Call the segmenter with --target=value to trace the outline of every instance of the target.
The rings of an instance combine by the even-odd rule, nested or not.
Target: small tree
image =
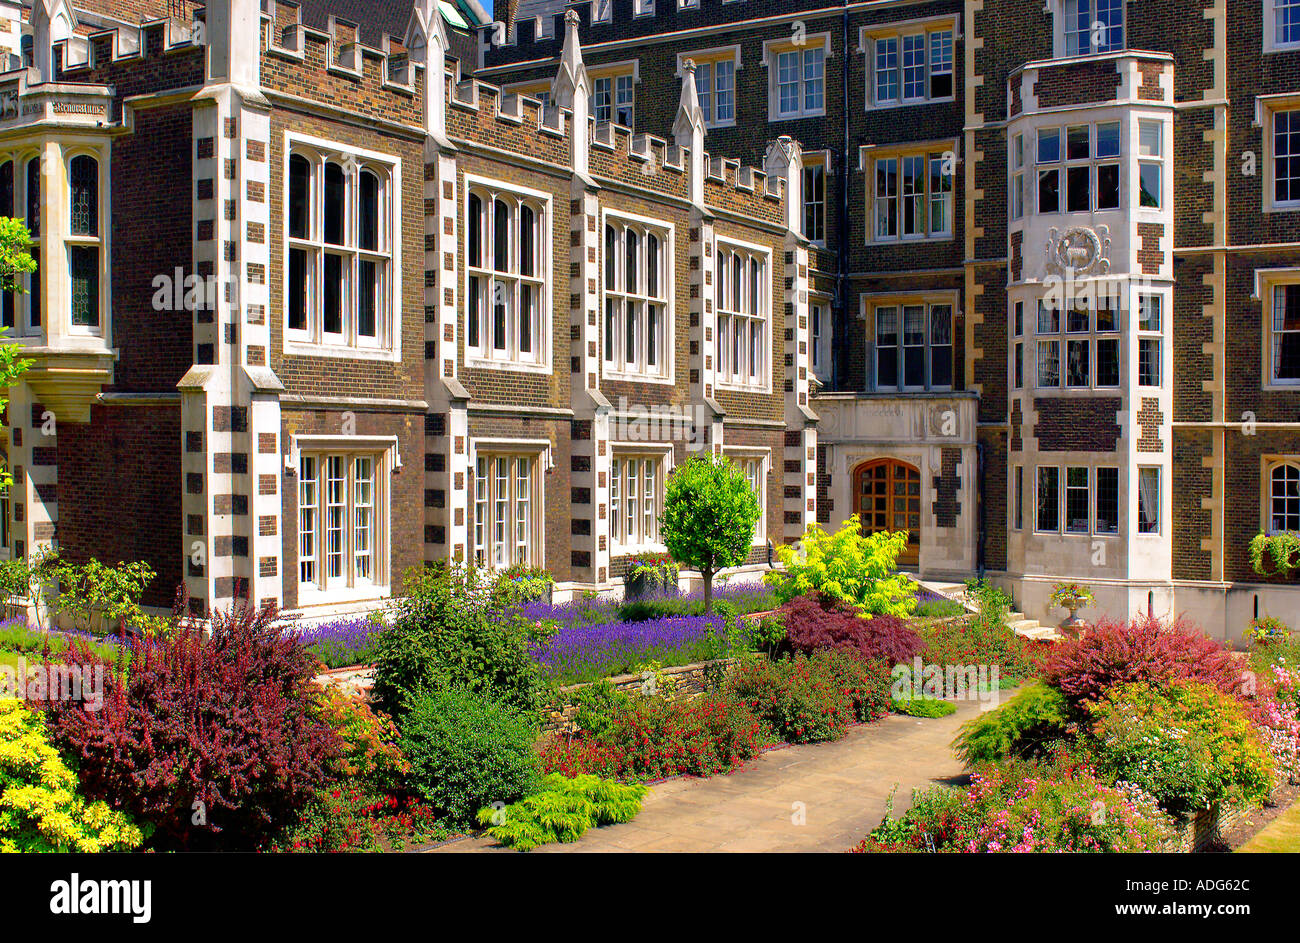
[[[700,570],[704,581],[705,613],[712,613],[712,581],[718,570],[742,564],[748,555],[761,511],[756,497],[742,471],[727,460],[696,457],[674,470],[667,482],[663,514],[660,523],[665,545],[674,559],[682,565]]]
[[[19,220],[7,217],[0,217],[0,292],[24,292],[20,276],[36,271],[36,263],[29,253],[31,238],[26,226]],[[20,346],[12,343],[0,343],[0,412],[4,411],[8,403],[7,392],[15,380],[31,366],[31,360],[19,359]],[[0,489],[6,489],[13,484],[7,465],[0,465]],[[0,327],[0,338],[5,333],[6,328]]]
[[[903,617],[909,615],[916,607],[915,589],[906,576],[896,572],[896,560],[908,542],[905,532],[862,534],[858,517],[850,517],[833,533],[828,533],[817,524],[810,525],[797,546],[778,548],[778,557],[786,569],[767,573],[764,579],[775,588],[777,597],[783,604],[800,595],[814,591],[857,607],[867,616],[881,614]]]

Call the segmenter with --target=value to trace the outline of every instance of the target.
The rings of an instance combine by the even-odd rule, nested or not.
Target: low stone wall
[[[1182,825],[1169,848],[1172,852],[1191,853],[1203,851],[1223,839],[1224,835],[1236,828],[1248,814],[1257,810],[1259,806],[1246,806],[1234,804],[1203,810],[1190,821]],[[1270,798],[1270,803],[1287,784],[1285,780],[1275,783]]]
[[[710,674],[715,676],[735,663],[735,659],[722,659],[709,662],[689,664],[664,668],[659,671],[659,677],[671,683],[673,689],[671,693],[661,690],[671,700],[688,700],[707,691]],[[575,731],[573,720],[577,708],[567,704],[562,710],[552,711],[543,725],[543,734],[570,733]],[[621,675],[609,679],[615,690],[630,694],[639,692],[652,682],[654,676],[646,672]],[[562,694],[569,694],[590,686],[590,682],[561,688]]]

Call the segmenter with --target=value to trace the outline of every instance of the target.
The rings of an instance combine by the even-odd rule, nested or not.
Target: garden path
[[[889,793],[897,783],[895,815],[909,807],[912,789],[955,780],[964,772],[950,745],[961,723],[980,712],[979,702],[960,702],[956,713],[945,718],[919,719],[895,714],[875,723],[852,728],[844,738],[832,743],[794,746],[768,751],[731,775],[703,779],[679,778],[652,786],[638,817],[629,823],[591,829],[576,843],[543,846],[534,852],[842,852],[856,845],[883,818]],[[505,851],[488,837],[463,839],[431,849],[440,852]],[[796,824],[802,803],[803,824]]]

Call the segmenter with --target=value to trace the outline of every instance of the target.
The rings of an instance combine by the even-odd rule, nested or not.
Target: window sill
[[[478,369],[539,374],[550,374],[552,370],[550,364],[545,362],[535,363],[503,359],[495,359],[471,356],[464,359],[464,366],[473,369]]]
[[[773,115],[769,112],[769,122],[786,121],[790,121],[811,118],[825,117],[826,113],[824,109],[819,111],[787,114],[779,114]]]
[[[284,341],[284,355],[291,356],[324,357],[395,362],[400,361],[400,352],[393,349],[328,345],[290,339]]]
[[[367,601],[376,601],[391,598],[391,589],[388,585],[369,584],[338,590],[321,591],[312,584],[298,584],[298,607],[328,605],[340,603],[353,603]]]
[[[1292,201],[1280,203],[1269,201],[1264,208],[1264,213],[1283,213],[1300,211],[1300,201]]]
[[[731,392],[758,394],[763,394],[770,393],[771,387],[765,384],[749,384],[734,382],[728,382],[719,380],[715,382],[715,389]]]
[[[936,245],[954,242],[953,233],[939,235],[929,236],[915,236],[869,239],[865,241],[865,245],[873,247],[892,247],[912,245]]]
[[[656,376],[633,372],[612,370],[603,368],[601,374],[602,379],[620,382],[630,382],[666,385],[670,386],[674,384],[673,376]]]
[[[887,110],[934,104],[955,103],[954,95],[940,98],[926,98],[897,101],[869,102],[865,111],[869,112],[875,110]]]

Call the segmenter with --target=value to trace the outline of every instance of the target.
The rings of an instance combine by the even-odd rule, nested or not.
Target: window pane
[[[307,326],[306,308],[308,295],[308,255],[306,250],[298,249],[289,249],[289,294],[288,325],[291,330],[306,330]]]
[[[289,171],[289,236],[295,238],[309,238],[310,214],[310,192],[311,172],[309,163],[306,158],[300,155],[294,155],[290,158]]]
[[[346,192],[346,183],[343,169],[336,163],[326,163],[325,171],[324,214],[324,242],[341,246],[344,242],[344,231]]]
[[[1060,211],[1060,189],[1059,170],[1040,171],[1039,175],[1038,196],[1038,212],[1043,213],[1054,213]]]
[[[379,181],[375,174],[364,170],[360,175],[358,210],[358,239],[360,248],[370,251],[377,251],[379,247]]]
[[[340,334],[343,330],[342,318],[344,285],[343,257],[333,254],[325,254],[324,259],[324,283],[322,289],[323,317],[323,331],[328,334]]]
[[[1090,342],[1086,340],[1069,340],[1067,344],[1067,387],[1087,387],[1090,383],[1090,371],[1089,356]]]
[[[1038,346],[1038,387],[1051,388],[1059,387],[1060,383],[1059,341],[1039,341]]]
[[[357,327],[358,336],[373,338],[377,335],[377,310],[379,286],[377,263],[363,260],[359,263]]]
[[[1270,510],[1272,531],[1300,531],[1300,467],[1292,464],[1284,464],[1275,467],[1270,477]]]
[[[1273,375],[1275,380],[1300,380],[1300,284],[1274,286],[1272,320],[1273,342]]]
[[[1081,467],[1071,467],[1066,469],[1066,511],[1065,530],[1070,533],[1089,533],[1089,469]]]
[[[1055,532],[1059,530],[1059,469],[1052,467],[1038,469],[1036,530],[1047,532]]]
[[[305,583],[315,583],[317,578],[317,466],[315,456],[300,455],[298,496],[299,500],[298,533],[299,581]]]
[[[482,199],[476,194],[471,194],[468,203],[468,231],[467,235],[468,265],[475,267],[481,267],[483,263],[483,249],[482,244],[484,224]]]
[[[1120,166],[1117,164],[1101,165],[1097,168],[1098,184],[1097,209],[1117,209],[1120,205]]]
[[[39,159],[32,158],[26,165],[26,221],[27,227],[33,239],[39,238],[40,233],[41,182],[40,163]]]
[[[1099,123],[1096,128],[1096,157],[1101,158],[1120,157],[1120,122],[1115,122]]]
[[[898,309],[894,307],[876,308],[877,385],[881,388],[895,388],[899,385],[897,372],[899,336]]]
[[[1160,499],[1160,469],[1147,467],[1138,469],[1138,532],[1144,534],[1155,534],[1160,532],[1159,518]]]
[[[1098,387],[1114,387],[1119,385],[1119,339],[1097,339],[1097,377],[1096,382]]]
[[[1159,387],[1161,383],[1161,342],[1159,338],[1148,338],[1144,337],[1139,339],[1139,376],[1138,381],[1141,386]]]
[[[71,318],[73,326],[84,327],[98,327],[100,322],[99,309],[99,248],[95,246],[73,246],[70,250],[71,286]]]
[[[346,468],[342,456],[329,456],[326,460],[325,505],[325,528],[326,574],[327,580],[343,578],[344,530],[346,507]]]
[[[875,65],[876,83],[876,101],[892,101],[898,99],[898,61],[897,38],[891,37],[877,40]]]
[[[1119,498],[1119,470],[1115,468],[1097,468],[1096,473],[1096,493],[1095,534],[1118,534]]]
[[[374,488],[373,459],[366,457],[357,457],[354,464],[353,499],[353,539],[354,573],[357,580],[374,580],[373,558]]]
[[[1060,160],[1060,129],[1040,129],[1038,133],[1037,163],[1053,163]]]
[[[1162,165],[1157,163],[1145,163],[1140,163],[1140,206],[1146,208],[1160,208],[1161,204],[1162,182]]]
[[[495,270],[504,272],[510,270],[509,249],[510,222],[509,217],[509,208],[502,200],[494,200],[493,238],[493,262]]]
[[[1088,166],[1068,167],[1067,176],[1067,212],[1087,212],[1092,208],[1091,197],[1091,186],[1092,168]]]
[[[82,235],[93,236],[98,235],[98,163],[93,157],[82,155],[72,159],[70,169],[71,205],[71,231],[73,235]]]
[[[1091,159],[1090,134],[1091,128],[1087,125],[1072,126],[1067,129],[1067,159],[1071,161]]]

